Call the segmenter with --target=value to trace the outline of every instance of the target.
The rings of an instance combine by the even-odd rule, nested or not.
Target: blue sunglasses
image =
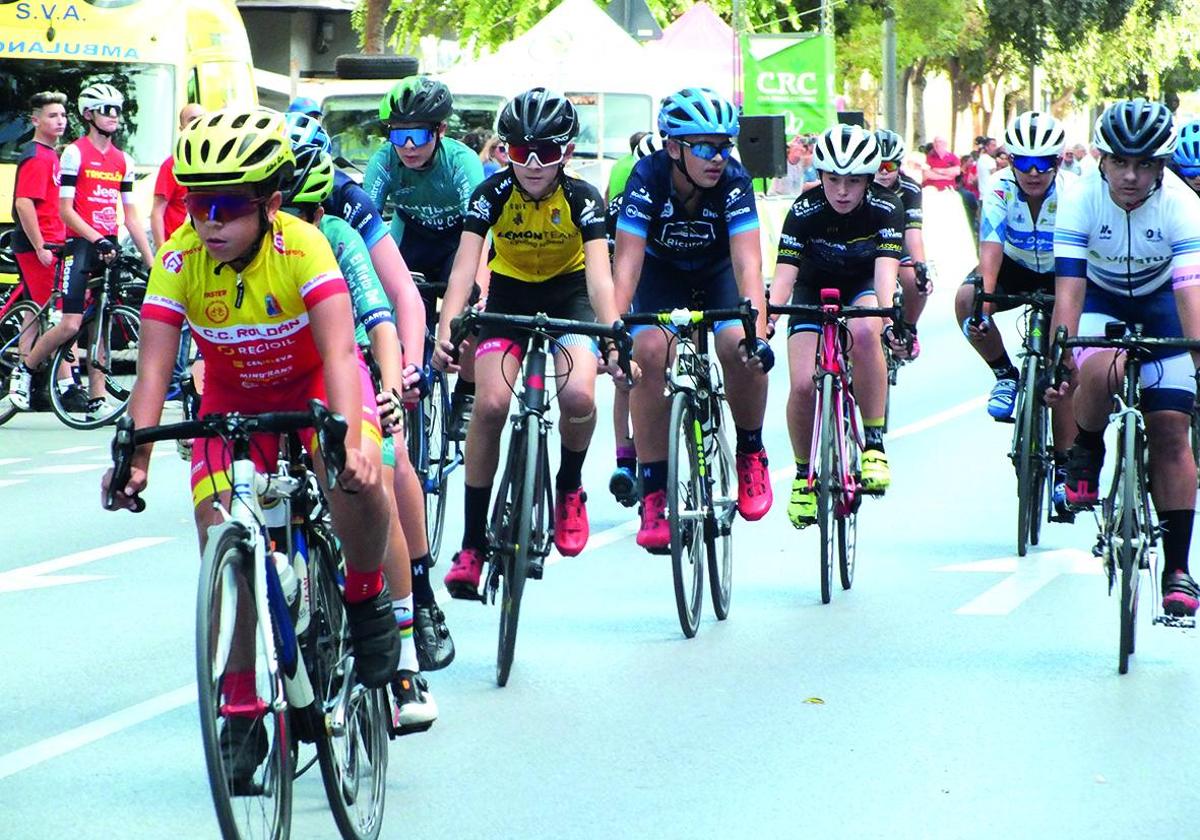
[[[418,128],[389,128],[388,136],[391,143],[398,147],[402,147],[410,141],[415,148],[425,145],[433,140],[436,134],[434,129],[426,127]]]
[[[1015,169],[1026,174],[1041,174],[1059,166],[1058,158],[1051,156],[1033,156],[1015,155],[1012,159],[1012,164]]]
[[[728,141],[718,144],[706,142],[692,142],[681,139],[677,141],[683,146],[691,150],[696,157],[706,161],[719,157],[727,160],[731,155],[734,148],[734,143]]]

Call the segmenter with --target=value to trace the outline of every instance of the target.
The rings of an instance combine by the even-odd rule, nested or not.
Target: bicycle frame
[[[848,418],[849,431],[861,451],[864,443],[857,407],[851,387],[851,365],[842,340],[843,325],[837,318],[843,308],[836,299],[822,304],[824,316],[818,345],[817,364],[814,373],[815,392],[813,433],[810,448],[808,487],[810,491],[815,491],[817,481],[818,455],[822,436],[823,396],[822,379],[831,378],[835,418]],[[859,480],[849,469],[849,455],[845,423],[835,421],[834,430],[842,473],[840,477],[841,497],[838,515],[845,515],[853,506],[861,488]]]

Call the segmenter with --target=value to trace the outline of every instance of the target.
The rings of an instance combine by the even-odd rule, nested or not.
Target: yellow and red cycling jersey
[[[287,214],[278,213],[254,261],[240,273],[211,258],[191,223],[181,226],[157,253],[142,310],[142,317],[181,327],[186,318],[206,362],[205,389],[275,389],[306,378],[321,368],[322,362],[309,327],[308,311],[323,300],[349,291],[329,245],[317,228]]]

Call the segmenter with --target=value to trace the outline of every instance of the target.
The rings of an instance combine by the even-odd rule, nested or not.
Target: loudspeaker
[[[855,125],[860,127],[867,128],[864,111],[837,111],[837,119],[840,124]]]
[[[785,132],[785,117],[781,115],[740,116],[740,129],[737,144],[742,164],[752,178],[773,178],[786,176],[787,170],[786,143]]]

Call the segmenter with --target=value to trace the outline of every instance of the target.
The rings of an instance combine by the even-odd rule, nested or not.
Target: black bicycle
[[[356,679],[342,591],[343,562],[321,489],[294,432],[314,428],[332,486],[344,462],[345,420],[314,400],[309,411],[251,415],[208,415],[204,419],[135,430],[129,417],[119,419],[113,446],[114,470],[112,488],[126,484],[135,447],[155,441],[219,437],[233,447],[233,493],[225,522],[210,529],[198,587],[196,659],[200,717],[212,796],[222,834],[225,838],[286,838],[290,831],[293,780],[318,761],[332,815],[343,838],[371,840],[379,836],[384,809],[389,738],[394,737],[387,689],[366,689]],[[255,704],[252,714],[266,729],[266,753],[249,776],[235,771],[236,758],[221,743],[236,717],[224,693],[225,676],[234,648],[234,618],[248,611],[253,624]],[[250,455],[254,433],[287,432],[276,472],[257,473]],[[299,742],[315,743],[317,756],[297,770]]]
[[[558,335],[584,335],[614,342],[619,352],[621,369],[630,377],[631,338],[621,321],[609,327],[592,322],[550,318],[546,315],[524,316],[489,313],[470,308],[452,321],[451,343],[456,348],[468,337],[484,325],[497,325],[530,333],[530,345],[523,362],[521,389],[512,388],[518,399],[518,410],[510,417],[511,433],[505,465],[494,502],[488,532],[488,572],[482,601],[494,603],[497,591],[502,587],[496,678],[499,686],[506,686],[513,660],[523,589],[527,578],[541,579],[545,560],[553,544],[553,488],[549,465],[547,439],[551,424],[548,414],[550,398],[544,383],[548,357]]]
[[[676,607],[682,631],[687,638],[693,638],[698,630],[703,601],[704,573],[707,564],[713,610],[719,620],[727,619],[731,600],[733,549],[731,531],[738,507],[734,458],[725,435],[725,394],[720,369],[710,347],[709,333],[717,322],[731,320],[741,321],[749,346],[754,346],[756,313],[747,298],[736,308],[700,310],[683,309],[627,315],[626,325],[654,325],[666,330],[674,347],[674,360],[667,370],[666,383],[671,403],[668,431],[667,488],[667,513],[671,536],[671,553]]]
[[[1076,348],[1114,349],[1125,352],[1123,391],[1113,399],[1115,407],[1109,419],[1117,423],[1116,450],[1110,487],[1096,514],[1099,531],[1093,553],[1104,560],[1110,596],[1120,575],[1120,593],[1119,674],[1127,673],[1129,657],[1135,652],[1136,621],[1140,580],[1143,569],[1150,572],[1155,595],[1153,624],[1193,628],[1195,619],[1159,614],[1158,575],[1154,568],[1159,534],[1149,493],[1148,456],[1145,421],[1140,404],[1141,370],[1164,351],[1200,352],[1200,341],[1177,338],[1155,338],[1142,335],[1142,326],[1115,322],[1107,324],[1105,337],[1066,337],[1066,327],[1059,327],[1055,337],[1054,357],[1055,385],[1060,385],[1067,377],[1061,358],[1064,351]]]
[[[1050,431],[1050,413],[1040,392],[1049,371],[1050,320],[1053,312],[1054,296],[1040,291],[1023,294],[997,294],[984,292],[982,275],[974,274],[974,304],[970,323],[977,328],[983,321],[983,308],[986,303],[1007,307],[1025,306],[1020,375],[1014,417],[1014,427],[1009,457],[1016,472],[1018,503],[1017,530],[1017,554],[1025,557],[1028,545],[1038,545],[1044,511],[1047,521],[1059,521],[1053,503],[1055,473]]]

